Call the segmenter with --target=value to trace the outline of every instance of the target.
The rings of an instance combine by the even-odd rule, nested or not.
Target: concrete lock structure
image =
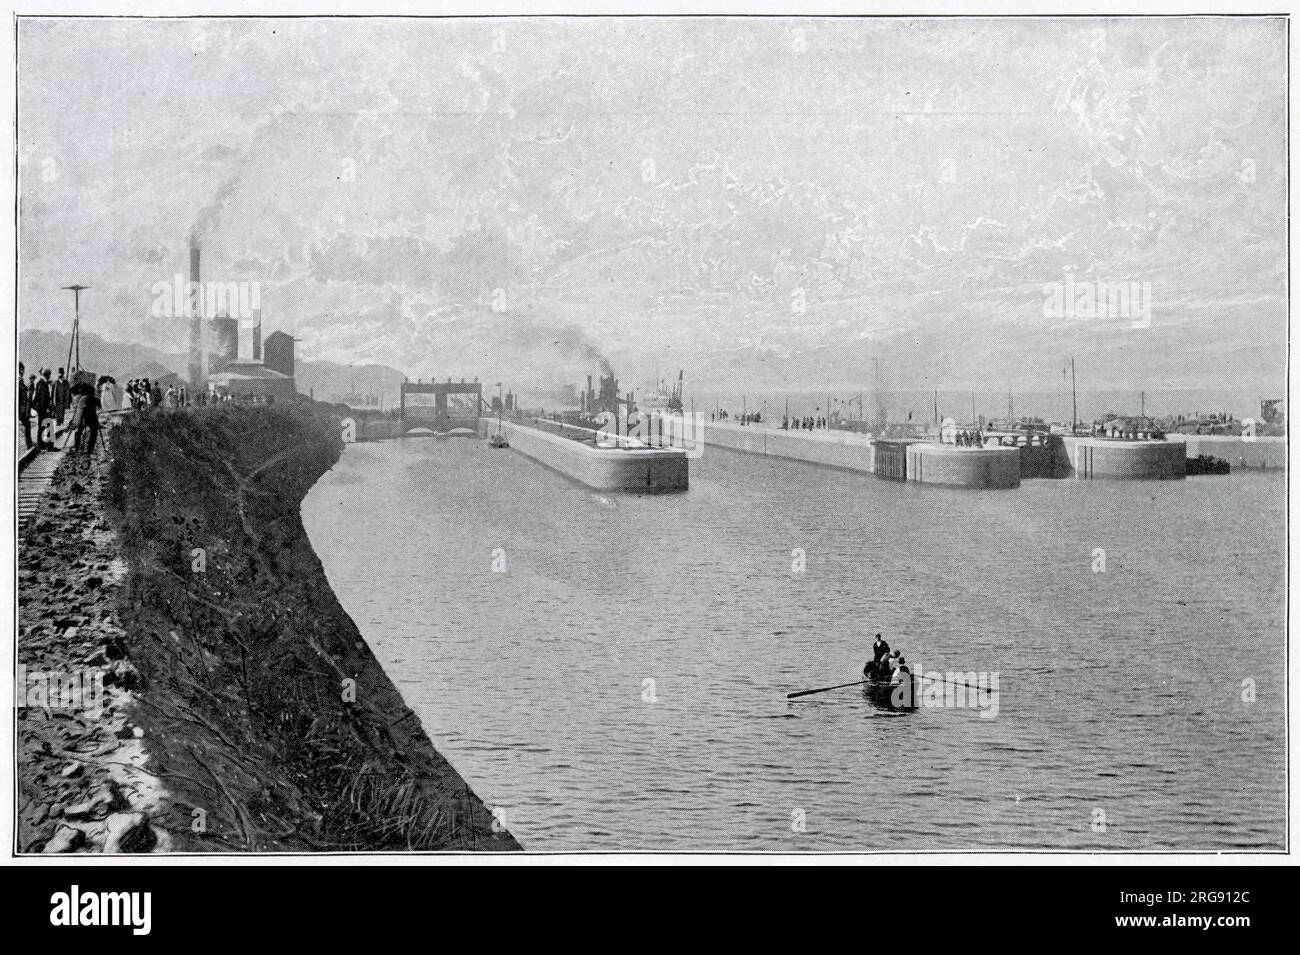
[[[866,436],[841,431],[801,432],[789,432],[758,426],[745,426],[723,423],[710,422],[703,425],[705,446],[712,445],[749,453],[775,456],[798,461],[860,472],[875,473],[875,448],[873,442]]]
[[[906,446],[906,481],[917,483],[983,489],[1017,489],[1021,482],[1020,449],[1008,447],[964,447],[928,442],[917,442]]]
[[[790,432],[756,426],[709,423],[704,425],[705,443],[748,453],[761,454],[841,469],[874,474],[885,479],[971,488],[1010,489],[1019,487],[1021,467],[1019,449],[1010,447],[966,448],[926,441],[888,439],[877,442],[867,436],[845,431]]]
[[[1186,477],[1187,445],[1181,441],[1153,440],[1126,440],[1066,435],[1060,437],[1068,468],[1068,475],[1080,480],[1099,479],[1130,480],[1180,480]]]
[[[637,446],[632,442],[626,442],[628,446],[600,446],[592,441],[605,439],[612,444],[618,439],[585,429],[571,429],[589,434],[592,440],[580,440],[510,421],[497,421],[485,418],[479,425],[485,433],[495,433],[498,426],[507,439],[511,448],[548,467],[595,490],[652,493],[686,491],[689,485],[689,465],[687,453],[681,449]]]

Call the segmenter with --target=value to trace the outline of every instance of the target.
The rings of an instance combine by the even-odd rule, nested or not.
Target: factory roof
[[[146,378],[151,382],[157,381],[161,383],[166,383],[173,379],[180,381],[179,375],[168,368],[155,361],[149,361],[126,376],[123,380],[128,380],[138,378]]]
[[[241,362],[227,365],[227,370],[209,375],[208,381],[219,384],[232,381],[251,380],[280,380],[291,381],[292,377],[265,367],[259,363]]]

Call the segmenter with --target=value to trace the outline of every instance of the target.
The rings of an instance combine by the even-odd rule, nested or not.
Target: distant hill
[[[382,398],[385,407],[398,404],[401,384],[405,376],[402,371],[385,365],[371,364],[350,366],[324,361],[300,362],[296,366],[296,386],[300,394],[311,395],[318,400],[330,402],[347,403],[347,396],[353,393]]]
[[[187,358],[185,354],[172,354],[134,343],[110,341],[92,333],[82,333],[80,345],[81,366],[98,375],[109,375],[121,381],[152,364],[160,365],[183,376],[186,372]],[[28,373],[34,373],[44,366],[55,370],[68,365],[70,334],[28,329],[20,333],[18,347],[18,359],[25,363]]]
[[[390,366],[373,364],[351,366],[329,362],[298,362],[296,368],[297,390],[303,394],[313,394],[318,400],[343,402],[354,389],[358,394],[382,396],[386,405],[397,403],[404,372]],[[89,332],[81,336],[81,365],[98,375],[111,375],[120,381],[135,374],[154,375],[148,369],[160,366],[185,377],[188,359],[185,353],[170,353],[135,343],[111,341]],[[69,334],[28,329],[21,332],[19,338],[19,360],[24,362],[30,374],[45,366],[54,369],[68,365]]]

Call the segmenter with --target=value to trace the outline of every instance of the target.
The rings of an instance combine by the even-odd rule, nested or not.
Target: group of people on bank
[[[137,414],[157,407],[172,409],[239,401],[272,404],[273,396],[235,395],[216,388],[191,390],[181,383],[171,383],[164,389],[160,381],[138,376],[129,380],[123,389],[112,376],[102,375],[92,385],[90,374],[75,370],[70,380],[64,368],[57,369],[57,376],[49,367],[28,375],[24,362],[18,363],[17,400],[18,429],[28,450],[38,445],[43,450],[55,450],[55,437],[61,430],[64,434],[63,447],[67,447],[69,435],[74,435],[73,449],[93,453],[100,430],[100,412],[113,412],[123,407]]]
[[[74,450],[93,454],[100,430],[99,414],[101,406],[100,394],[104,389],[113,387],[112,378],[102,377],[95,385],[85,380],[70,382],[64,368],[58,368],[56,378],[50,368],[42,368],[39,373],[26,374],[25,364],[19,361],[17,401],[18,424],[28,450],[37,445],[46,450],[55,450],[54,437],[68,418],[64,441],[66,447],[68,433],[74,434]],[[33,418],[35,426],[35,440],[33,440]]]
[[[135,412],[141,412],[160,407],[168,409],[200,407],[237,401],[257,404],[274,402],[274,396],[248,395],[236,396],[227,391],[214,388],[192,390],[184,384],[171,383],[164,389],[159,381],[142,377],[129,380],[125,392],[129,409]]]

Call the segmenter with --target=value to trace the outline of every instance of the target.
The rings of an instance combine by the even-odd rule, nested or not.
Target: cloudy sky
[[[191,234],[202,244],[206,280],[259,282],[266,326],[293,332],[307,358],[391,364],[409,373],[571,381],[601,353],[633,381],[682,366],[701,387],[852,387],[870,379],[871,358],[882,357],[898,382],[949,387],[1026,387],[1059,380],[1062,356],[1078,354],[1099,386],[1282,385],[1286,348],[1285,23],[1271,19],[1041,20],[573,19],[506,20],[21,20],[19,28],[20,328],[68,328],[70,282],[86,283],[85,329],[181,351],[184,324],[153,315],[156,284],[185,273]],[[1046,314],[1047,289],[1077,283],[1150,283],[1150,319]]]

